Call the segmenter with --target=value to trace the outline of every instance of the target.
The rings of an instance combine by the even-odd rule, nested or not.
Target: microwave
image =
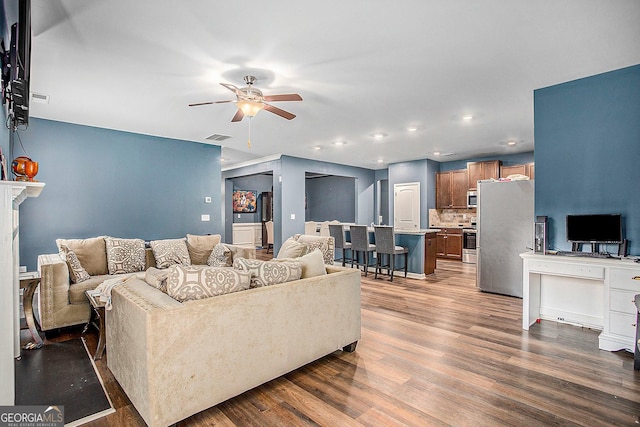
[[[468,191],[467,194],[467,206],[468,208],[472,208],[477,207],[478,203],[478,198],[477,191]]]

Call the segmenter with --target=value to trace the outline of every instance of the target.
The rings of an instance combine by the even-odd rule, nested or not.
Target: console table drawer
[[[610,293],[609,310],[616,311],[629,314],[631,315],[635,315],[637,311],[634,301],[634,297],[636,293],[631,291],[627,291],[611,290]]]
[[[552,275],[569,276],[598,280],[604,280],[604,267],[581,264],[547,262],[543,261],[533,260],[529,262],[529,271],[532,273],[540,273]]]
[[[621,289],[632,291],[640,293],[640,270],[625,269],[611,268],[610,271],[609,284],[610,282],[610,288]],[[639,279],[634,279],[634,277],[638,277]]]
[[[610,331],[611,333],[631,338],[633,340],[635,340],[635,332],[636,316],[634,315],[625,314],[614,312],[610,312]]]

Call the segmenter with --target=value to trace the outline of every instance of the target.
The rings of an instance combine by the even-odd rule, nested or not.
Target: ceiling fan
[[[213,101],[189,104],[189,106],[197,106],[223,103],[236,102],[238,109],[231,121],[234,122],[241,121],[246,116],[254,117],[259,111],[263,109],[289,120],[297,117],[293,114],[272,105],[268,102],[293,101],[302,101],[302,97],[297,94],[263,95],[262,91],[253,87],[257,79],[253,76],[244,76],[244,80],[247,86],[242,88],[239,88],[231,84],[221,83],[220,84],[236,94],[236,100],[229,100]]]

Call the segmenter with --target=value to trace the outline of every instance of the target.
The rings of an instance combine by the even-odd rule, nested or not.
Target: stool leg
[[[389,263],[390,271],[390,281],[393,282],[393,278],[395,261],[395,256],[396,255],[392,254],[390,256],[390,265]]]
[[[408,265],[408,253],[407,251],[404,255],[405,259],[405,267],[404,271],[405,275],[404,274],[405,279],[407,277]]]
[[[379,268],[380,270],[380,261],[381,255],[382,254],[378,253],[376,259],[376,263],[375,270],[374,279],[377,279]]]

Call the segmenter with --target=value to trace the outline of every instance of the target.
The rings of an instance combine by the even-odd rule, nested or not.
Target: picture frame
[[[252,213],[256,212],[257,208],[257,198],[256,191],[250,190],[234,190],[232,195],[232,199],[233,213]]]

